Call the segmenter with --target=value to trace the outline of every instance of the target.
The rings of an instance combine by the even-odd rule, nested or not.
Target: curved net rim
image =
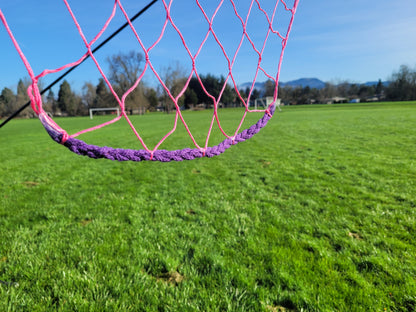
[[[101,147],[100,146],[88,144],[81,140],[73,138],[68,136],[65,131],[61,130],[45,112],[39,113],[39,118],[45,129],[54,141],[63,145],[76,154],[96,159],[101,158],[120,161],[157,161],[164,162],[190,160],[198,158],[209,157],[213,157],[224,153],[227,149],[236,144],[247,140],[251,138],[261,130],[265,126],[272,117],[275,111],[275,104],[272,104],[265,112],[263,116],[255,124],[239,133],[233,138],[228,138],[224,140],[217,145],[201,149],[195,148],[186,148],[179,150],[161,150],[149,151],[144,149],[138,150],[130,149],[114,148],[105,146]]]
[[[31,78],[32,82],[28,89],[28,94],[31,100],[31,107],[39,117],[44,127],[53,140],[65,146],[74,153],[92,158],[103,158],[121,161],[139,161],[148,160],[165,162],[187,160],[204,157],[212,157],[222,153],[233,145],[251,138],[265,126],[274,114],[277,97],[279,76],[283,55],[292,25],[294,16],[299,0],[294,0],[293,8],[288,8],[284,0],[277,0],[271,21],[257,0],[252,0],[248,14],[250,14],[251,6],[256,2],[259,8],[266,16],[269,27],[261,51],[254,49],[259,56],[256,72],[251,89],[251,93],[260,70],[268,77],[275,82],[273,101],[266,110],[261,110],[264,114],[257,123],[237,134],[244,120],[244,116],[233,137],[225,134],[219,125],[220,129],[227,138],[216,146],[208,147],[208,141],[212,128],[212,121],[204,149],[198,146],[184,121],[181,119],[194,143],[197,148],[186,148],[179,150],[158,150],[159,145],[172,133],[167,134],[156,146],[154,150],[149,150],[129,120],[125,112],[125,99],[140,82],[145,70],[120,100],[94,56],[91,47],[102,34],[113,17],[118,6],[126,18],[146,56],[146,66],[150,66],[161,84],[175,105],[177,111],[180,115],[178,103],[159,76],[150,63],[148,53],[160,40],[165,28],[157,41],[150,47],[146,49],[121,4],[119,0],[115,0],[112,14],[100,31],[89,43],[67,1],[63,0],[88,50],[79,60],[53,70],[45,70],[40,74],[36,76],[6,22],[4,15],[0,9],[0,18],[6,29]],[[120,119],[121,115],[109,122],[82,131],[70,136],[48,116],[42,107],[42,97],[38,87],[38,82],[40,78],[48,74],[58,72],[67,68],[77,66],[84,61],[87,57],[91,57],[100,73],[119,103],[125,117],[145,149],[138,150],[115,148],[103,146],[90,145],[81,140],[73,138],[80,134],[101,128]],[[277,74],[275,79],[267,73],[260,65],[263,50],[271,32],[280,37],[282,46],[278,60]],[[232,60],[227,55],[212,29],[212,21],[221,5],[221,3],[209,21],[202,7],[200,7],[210,27],[206,36],[212,33],[223,52],[229,64],[229,75],[226,82],[230,76],[237,89],[231,70],[245,36],[253,46],[253,43],[246,32],[247,18],[245,24],[236,12],[243,25],[243,36]],[[283,3],[285,10],[291,12],[291,16],[285,37],[272,27],[272,22],[279,1]],[[170,9],[163,0],[167,14],[165,26],[169,20],[181,38],[186,49],[188,49],[180,31],[175,26],[171,20]],[[199,51],[192,56],[193,66],[192,72],[197,73],[195,67],[195,58],[199,55]],[[245,103],[247,112],[252,112]],[[185,87],[188,87],[190,75]],[[202,86],[207,95],[211,96]],[[199,49],[205,44],[204,40]],[[181,95],[185,92],[183,88]]]

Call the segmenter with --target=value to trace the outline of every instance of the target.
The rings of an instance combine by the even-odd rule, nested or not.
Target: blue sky
[[[344,1],[330,1],[326,0],[314,1],[301,1],[291,36],[291,40],[286,52],[284,63],[285,79],[290,79],[298,77],[317,77],[325,81],[338,80],[349,80],[355,82],[362,82],[380,79],[388,79],[393,71],[397,71],[400,65],[405,64],[415,68],[416,64],[416,1],[412,0],[393,1],[381,0],[377,1],[373,0],[365,1],[354,0]]]
[[[416,0],[393,1],[381,0],[360,1],[356,0],[343,1],[323,0],[317,1],[301,0],[283,62],[280,80],[286,81],[307,77],[316,77],[325,81],[339,81],[362,82],[387,79],[402,64],[416,67]],[[53,0],[29,1],[25,0],[2,1],[0,7],[36,74],[46,68],[55,68],[80,57],[86,50],[62,1]],[[207,29],[206,23],[200,21],[200,13],[192,1],[175,0],[172,13],[182,30],[193,54]],[[0,25],[1,56],[0,61],[0,89],[7,87],[15,89],[19,79],[28,75],[2,25]],[[88,39],[92,38],[110,13],[113,1],[101,1],[69,0]],[[164,38],[151,55],[152,63],[158,71],[178,62],[189,72],[189,59],[173,29],[169,27]],[[229,52],[236,48],[241,30],[227,0],[215,20],[214,29]],[[145,44],[149,46],[160,32],[164,19],[162,3],[160,0],[134,24]],[[211,35],[197,60],[198,71],[203,74],[212,73],[217,75],[226,73],[227,64]],[[115,53],[140,48],[128,29],[95,55],[106,71],[106,57]],[[233,69],[238,83],[251,81],[255,67],[255,56],[246,41]],[[97,84],[99,75],[92,62],[83,64],[68,76],[67,80],[79,90],[85,81]],[[249,31],[256,44],[261,44],[266,27],[262,15],[255,11],[249,21]],[[264,59],[264,66],[272,71],[276,68],[279,44],[276,40],[267,46]],[[123,0],[123,4],[130,17],[140,10],[148,1]],[[276,27],[283,32],[289,16],[283,11],[279,11]],[[124,21],[118,13],[103,38],[119,27]],[[214,0],[200,0],[208,12],[212,12]],[[154,84],[156,79],[149,71],[144,78],[147,83]],[[242,13],[246,10],[248,1],[238,0]],[[57,76],[45,78],[45,85]],[[257,81],[264,81],[265,77],[260,75]],[[266,7],[271,1],[262,1]],[[231,18],[232,26],[228,26]]]

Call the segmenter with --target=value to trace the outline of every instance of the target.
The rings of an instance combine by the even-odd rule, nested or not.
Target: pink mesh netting
[[[0,9],[0,17],[29,73],[32,83],[28,90],[31,101],[31,106],[49,134],[55,141],[64,145],[77,154],[84,155],[94,158],[104,158],[122,161],[127,160],[140,161],[144,160],[177,161],[207,156],[211,157],[220,154],[232,145],[250,138],[265,126],[274,113],[276,104],[279,78],[283,55],[299,0],[294,0],[290,7],[285,0],[270,1],[265,1],[265,5],[258,0],[244,1],[244,9],[239,1],[230,0],[214,1],[195,1],[199,13],[192,17],[197,18],[205,27],[198,26],[198,32],[204,34],[197,39],[191,39],[184,35],[185,30],[179,20],[189,17],[185,14],[178,15],[172,13],[173,1],[160,0],[158,4],[163,6],[165,18],[160,32],[154,34],[154,40],[143,39],[130,20],[121,0],[115,0],[109,17],[102,28],[92,39],[88,40],[68,1],[63,1],[85,45],[87,51],[75,61],[53,70],[47,69],[36,75],[14,37]],[[78,65],[88,57],[92,60],[120,107],[121,114],[107,122],[70,134],[63,129],[44,111],[38,83],[40,78]],[[138,51],[144,55],[145,64],[138,78],[124,94],[118,96],[93,51],[93,47],[102,36],[115,16],[119,11],[124,17],[138,44]],[[145,75],[152,75],[173,104],[175,117],[171,129],[163,135],[155,146],[149,147],[140,133],[133,124],[126,110],[126,98],[143,82]],[[192,78],[197,79],[203,91],[212,101],[212,115],[203,145],[195,139],[181,110],[179,102],[189,87]],[[156,52],[165,36],[172,36],[172,33],[180,38],[180,45],[171,48],[180,48],[185,52],[183,62],[190,64],[185,83],[179,92],[172,93],[155,64]],[[141,149],[124,149],[89,145],[75,137],[99,129],[119,121],[124,119],[140,143]],[[202,54],[208,45],[208,41],[214,44],[222,60],[225,60],[224,81],[219,94],[212,94],[201,78],[198,62]],[[224,130],[219,114],[221,99],[227,85],[233,88],[243,107],[243,114],[235,130],[230,133]],[[249,95],[246,99],[239,92],[236,63],[240,56],[247,53],[255,55],[255,65],[253,70]],[[272,80],[274,87],[273,102],[263,109],[252,109],[249,103],[250,97],[260,76]],[[225,6],[232,7],[233,15],[229,19],[239,30],[239,34],[233,37],[234,46],[230,49],[220,34],[227,31],[227,26],[215,27],[216,19]],[[194,147],[170,151],[159,148],[177,130],[178,124],[182,124]],[[274,53],[274,66],[266,67],[263,59],[270,41],[278,41],[281,45]],[[244,131],[240,131],[248,113],[263,112],[264,114],[256,123]],[[214,127],[218,127],[225,139],[216,146],[209,146],[210,137]],[[265,26],[259,28],[249,28],[250,17],[254,14],[261,17]],[[261,36],[261,40],[255,39]]]

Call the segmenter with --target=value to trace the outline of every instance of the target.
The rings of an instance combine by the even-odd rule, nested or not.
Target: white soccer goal
[[[117,111],[117,116],[121,115],[120,114],[119,107],[114,107],[110,108],[90,108],[89,111],[90,119],[93,119],[93,112],[98,111]]]
[[[261,107],[265,109],[273,102],[273,97],[269,96],[268,97],[264,97],[255,99],[254,102],[254,109],[258,109],[258,107]],[[278,108],[280,112],[281,108],[280,110],[281,99],[277,98],[275,104]]]

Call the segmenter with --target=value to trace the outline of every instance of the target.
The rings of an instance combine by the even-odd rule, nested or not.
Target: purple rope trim
[[[270,108],[257,123],[237,134],[234,139],[227,138],[216,146],[209,147],[205,150],[205,154],[199,149],[186,148],[181,150],[167,151],[169,150],[156,150],[153,154],[153,159],[147,150],[136,150],[94,146],[96,145],[89,145],[82,141],[74,138],[69,138],[62,144],[74,153],[92,158],[103,158],[120,161],[140,161],[149,160],[165,162],[176,161],[191,160],[196,158],[209,157],[213,157],[219,155],[232,146],[238,143],[249,139],[261,130],[268,123],[275,111],[275,107],[273,104]],[[53,140],[59,143],[62,143],[63,134],[51,126],[42,119],[40,119],[46,130]]]

